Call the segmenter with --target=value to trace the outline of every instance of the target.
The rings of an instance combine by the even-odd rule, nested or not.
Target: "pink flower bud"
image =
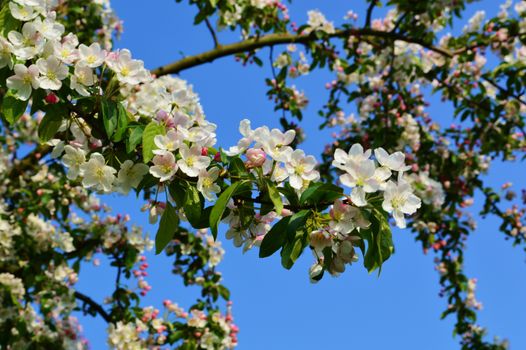
[[[265,162],[266,158],[266,153],[261,149],[260,149],[251,148],[246,151],[247,163],[246,162],[247,167],[258,167],[262,166]]]
[[[204,147],[202,147],[201,151],[201,155],[204,156],[208,156],[208,148]]]
[[[49,104],[55,104],[59,102],[59,98],[53,93],[49,93],[45,98],[45,101]]]

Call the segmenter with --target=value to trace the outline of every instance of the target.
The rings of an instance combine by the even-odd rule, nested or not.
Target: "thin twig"
[[[220,45],[216,34],[215,31],[208,18],[205,18],[205,23],[212,37],[214,43],[214,47],[216,48],[220,47]]]

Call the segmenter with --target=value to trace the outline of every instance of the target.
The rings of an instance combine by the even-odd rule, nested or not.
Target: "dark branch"
[[[221,46],[214,49],[197,55],[186,57],[180,60],[153,70],[152,73],[158,76],[170,74],[176,74],[184,70],[201,65],[206,63],[210,63],[220,58],[240,53],[252,51],[261,48],[281,44],[299,43],[304,45],[319,40],[314,33],[304,34],[276,33],[247,39],[239,42]],[[420,39],[409,38],[400,34],[375,30],[368,28],[359,29],[357,28],[351,28],[343,30],[338,30],[331,34],[326,35],[330,38],[346,38],[351,36],[360,37],[377,37],[392,40],[399,40],[410,43],[418,44],[425,48],[441,54],[447,57],[451,57],[455,54],[437,47]]]
[[[108,323],[112,322],[111,315],[106,312],[102,306],[89,297],[75,290],[74,294],[75,298],[76,298],[80,300],[86,304],[90,306],[90,308],[94,310]]]
[[[364,28],[369,28],[371,24],[371,19],[373,10],[377,3],[377,0],[371,0],[371,2],[367,10],[366,15],[366,20],[364,26]]]

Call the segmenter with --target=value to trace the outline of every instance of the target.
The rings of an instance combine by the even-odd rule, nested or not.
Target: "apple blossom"
[[[46,89],[54,90],[58,90],[62,87],[62,82],[68,75],[68,68],[55,57],[51,56],[46,59],[41,58],[37,60],[36,65],[41,75],[38,79],[41,88]]]
[[[305,155],[304,151],[300,150],[294,150],[291,155],[289,161],[285,163],[285,167],[289,175],[289,180],[292,187],[298,190],[302,189],[305,185],[312,181],[319,179],[319,173],[314,169],[317,163],[314,157]]]
[[[30,96],[33,89],[39,89],[39,82],[38,78],[39,74],[39,71],[36,65],[32,65],[28,67],[24,65],[20,64],[15,64],[14,69],[15,75],[8,78],[6,82],[7,87],[11,89],[16,90],[16,96],[22,100],[28,100]]]
[[[105,51],[101,48],[99,43],[92,43],[89,47],[83,44],[79,44],[78,50],[79,62],[80,62],[91,68],[96,68],[100,66],[104,63],[106,56]]]
[[[195,145],[190,148],[185,144],[182,144],[179,150],[181,157],[181,159],[177,161],[177,165],[178,165],[182,172],[191,177],[196,177],[202,169],[206,169],[211,161],[210,157],[201,155],[201,147]]]
[[[414,195],[411,187],[409,183],[403,180],[399,180],[398,183],[391,181],[388,182],[386,187],[382,204],[382,208],[389,213],[392,213],[398,227],[402,228],[406,228],[406,222],[403,214],[414,214],[421,205],[421,199]]]
[[[203,194],[204,198],[210,201],[215,200],[215,194],[221,191],[221,188],[215,182],[219,175],[219,168],[214,167],[209,170],[203,169],[200,170],[198,176],[197,189]]]
[[[79,166],[83,176],[82,182],[85,187],[93,187],[99,191],[110,192],[112,189],[113,184],[116,179],[114,174],[117,172],[114,168],[105,164],[105,160],[103,156],[99,153],[92,153],[88,162],[87,162]]]
[[[67,144],[64,148],[65,154],[62,158],[62,162],[68,169],[67,175],[68,179],[73,180],[77,178],[82,172],[81,167],[86,161],[86,155],[83,149],[73,147]]]
[[[22,28],[22,32],[20,33],[16,31],[10,31],[8,34],[8,38],[12,46],[12,51],[16,56],[22,60],[26,60],[31,59],[42,52],[45,42],[43,37],[37,32],[37,28],[34,24],[30,22],[25,22]]]
[[[137,188],[137,187],[145,175],[149,172],[149,168],[147,165],[139,163],[134,164],[131,160],[126,160],[121,166],[117,176],[116,184],[118,185],[119,191],[125,194],[129,192],[131,188]]]
[[[153,161],[154,165],[150,167],[149,172],[155,177],[159,178],[159,181],[163,182],[170,180],[174,176],[178,169],[178,166],[175,160],[175,156],[171,152],[167,151],[162,151],[164,152],[159,152],[154,156]]]
[[[93,73],[92,69],[88,67],[81,64],[76,64],[74,70],[74,75],[71,76],[70,81],[70,87],[78,92],[81,96],[89,96],[90,94],[86,87],[92,86],[95,82],[96,77]]]

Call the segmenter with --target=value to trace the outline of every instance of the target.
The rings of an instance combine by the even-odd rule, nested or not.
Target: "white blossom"
[[[197,188],[209,202],[215,200],[215,194],[220,192],[221,188],[215,182],[219,175],[219,168],[214,167],[209,170],[203,169],[200,170],[197,184]]]
[[[19,99],[24,100],[28,100],[31,95],[32,89],[36,89],[40,86],[38,79],[39,71],[36,65],[32,65],[28,67],[22,64],[16,64],[14,67],[14,71],[15,75],[8,78],[6,82],[8,88],[16,90],[16,95]]]
[[[154,156],[153,161],[154,166],[150,167],[149,171],[153,176],[158,178],[162,182],[169,180],[174,176],[178,169],[178,166],[175,160],[175,157],[173,153],[168,151],[163,151]]]
[[[119,191],[126,194],[133,188],[137,188],[137,187],[143,178],[146,173],[147,175],[149,168],[146,164],[138,163],[134,164],[132,160],[126,160],[121,166],[117,176],[117,184],[119,187]]]
[[[206,169],[211,161],[210,157],[201,155],[201,147],[195,145],[190,148],[186,145],[182,144],[179,150],[181,157],[181,159],[177,161],[177,164],[181,170],[187,175],[191,177],[197,177],[201,169]]]
[[[65,79],[68,75],[68,70],[67,66],[62,63],[54,56],[51,56],[46,59],[40,58],[36,63],[41,75],[39,78],[40,87],[44,89],[55,90],[59,90],[62,85],[61,81]]]
[[[89,161],[85,163],[80,166],[81,171],[83,174],[83,178],[82,183],[86,188],[95,187],[98,191],[110,192],[113,184],[115,180],[115,175],[114,175],[117,171],[112,167],[105,164],[105,160],[103,156],[99,153],[96,152],[91,154]]]
[[[399,180],[398,184],[392,181],[388,181],[384,194],[384,199],[382,203],[382,208],[389,213],[392,213],[397,226],[401,228],[406,228],[406,222],[403,214],[414,214],[421,205],[421,199],[414,195],[410,184],[404,180]]]

